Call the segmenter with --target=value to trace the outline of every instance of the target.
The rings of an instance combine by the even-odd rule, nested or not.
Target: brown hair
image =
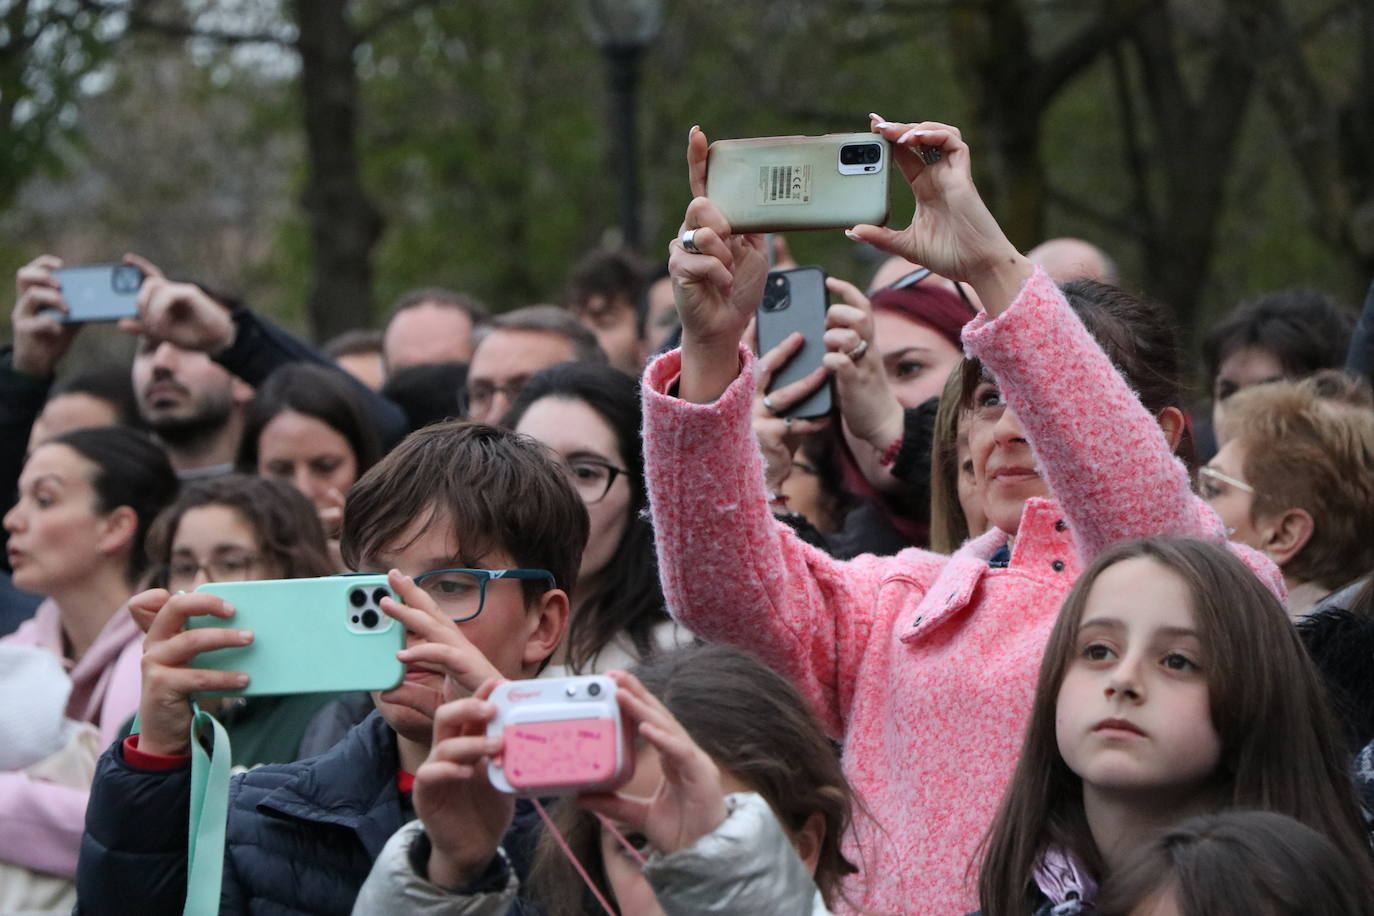
[[[1182,407],[1186,401],[1176,327],[1168,310],[1158,303],[1097,281],[1081,279],[1062,285],[1061,289],[1071,308],[1148,411],[1155,416],[1168,407]],[[972,409],[975,390],[987,374],[980,360],[966,358],[961,369],[961,401],[964,409]],[[1197,467],[1196,447],[1190,429],[1186,428],[1174,452],[1192,473]]]
[[[476,333],[474,340],[476,346],[497,331],[503,331],[553,334],[567,340],[573,351],[572,361],[593,364],[607,364],[608,358],[600,346],[594,333],[583,325],[572,313],[556,306],[548,305],[532,305],[498,315]]]
[[[1212,722],[1222,744],[1222,758],[1212,785],[1215,807],[1254,807],[1289,815],[1326,835],[1344,855],[1370,869],[1370,853],[1334,724],[1319,677],[1279,601],[1236,556],[1217,544],[1188,539],[1147,539],[1119,543],[1104,550],[1072,587],[1049,638],[1018,763],[995,820],[986,837],[979,886],[980,905],[984,916],[1023,916],[1038,858],[1050,847],[1065,850],[1101,879],[1106,869],[1089,831],[1083,807],[1081,779],[1065,764],[1058,750],[1055,719],[1058,693],[1076,649],[1080,625],[1093,584],[1104,570],[1127,559],[1149,558],[1186,582],[1203,652]]]
[[[418,518],[450,526],[465,556],[476,557],[495,550],[504,550],[518,567],[544,569],[553,574],[556,586],[572,595],[589,528],[587,511],[549,450],[534,440],[497,427],[465,421],[447,421],[414,432],[369,471],[349,491],[342,524],[341,551],[345,563],[352,569],[390,544]],[[547,583],[531,580],[524,583],[527,602],[543,592]]]
[[[1328,589],[1341,587],[1374,566],[1374,472],[1374,412],[1367,407],[1368,389],[1338,372],[1327,372],[1296,382],[1286,381],[1248,387],[1231,396],[1222,434],[1243,444],[1245,451],[1243,477],[1256,490],[1250,514],[1253,519],[1272,516],[1297,507],[1308,512],[1315,523],[1309,542],[1284,567],[1284,574],[1298,581],[1313,581]]]
[[[188,483],[174,502],[159,515],[149,530],[147,546],[155,586],[166,587],[168,567],[177,530],[185,513],[194,508],[216,505],[233,509],[254,529],[262,557],[275,565],[284,579],[323,576],[337,572],[329,558],[324,532],[317,513],[309,499],[286,482],[240,474],[230,474]]]
[[[1346,858],[1327,837],[1292,818],[1268,811],[1232,811],[1193,817],[1162,833],[1151,843],[1141,848],[1104,884],[1096,904],[1098,916],[1130,916],[1142,906],[1171,896],[1182,916],[1299,916],[1315,912],[1327,916],[1372,916],[1369,870]]]
[[[844,897],[840,883],[858,870],[841,851],[842,840],[851,822],[856,801],[833,747],[806,701],[790,683],[749,654],[731,647],[710,644],[688,647],[657,655],[632,669],[648,690],[661,700],[697,744],[722,768],[755,790],[767,801],[786,832],[800,831],[814,813],[824,817],[825,830],[815,874],[816,885],[829,905]],[[582,881],[547,830],[540,838],[532,873],[534,895],[550,916],[581,916],[585,911]],[[560,801],[552,815],[574,854],[609,901],[615,898],[605,878],[600,847],[600,822],[572,800]]]
[[[936,553],[951,554],[968,539],[970,532],[958,495],[959,467],[957,446],[959,421],[967,409],[961,394],[963,384],[962,367],[951,372],[941,395],[932,435],[930,494],[930,549]]]

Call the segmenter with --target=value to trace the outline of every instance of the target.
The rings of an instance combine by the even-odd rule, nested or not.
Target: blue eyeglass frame
[[[495,570],[464,568],[446,568],[425,572],[412,578],[416,585],[420,585],[425,578],[445,573],[463,573],[473,575],[479,582],[479,600],[477,610],[467,617],[449,618],[456,623],[465,622],[476,618],[484,608],[486,591],[489,582],[496,579],[543,580],[548,583],[548,589],[557,588],[556,579],[550,571],[539,569],[501,569]]]

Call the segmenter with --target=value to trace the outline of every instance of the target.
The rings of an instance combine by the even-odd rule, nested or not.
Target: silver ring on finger
[[[764,396],[762,400],[763,407],[776,417],[778,410],[772,402],[770,396]]]
[[[695,242],[695,235],[698,229],[690,229],[683,232],[679,240],[684,250],[690,253],[698,254],[702,252]]]
[[[869,342],[866,340],[861,340],[859,344],[847,353],[848,356],[853,362],[858,363],[866,353],[869,347]]]

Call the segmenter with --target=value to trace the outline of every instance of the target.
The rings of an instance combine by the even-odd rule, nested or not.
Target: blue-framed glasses
[[[536,569],[507,569],[495,570],[454,568],[430,571],[414,577],[414,582],[428,594],[443,613],[458,623],[473,619],[480,614],[483,607],[488,583],[497,579],[544,580],[549,590],[556,587],[555,579],[549,571]]]

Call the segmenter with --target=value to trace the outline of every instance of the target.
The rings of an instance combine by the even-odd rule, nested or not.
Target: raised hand
[[[61,291],[60,284],[53,272],[61,268],[63,262],[55,256],[43,255],[20,268],[16,275],[16,302],[12,312],[13,368],[28,375],[44,378],[51,376],[57,365],[82,325],[64,322],[59,318],[70,311]]]
[[[694,198],[687,210],[678,236],[670,244],[669,268],[683,331],[682,377],[679,392],[684,399],[706,403],[718,397],[739,373],[738,343],[762,297],[768,266],[764,235],[734,233],[721,211],[706,196],[708,138],[697,126],[689,133],[688,157],[689,180]],[[695,253],[683,247],[683,234],[691,231]]]
[[[653,796],[647,799],[619,794],[591,794],[581,796],[581,802],[589,809],[644,835],[656,851],[666,854],[686,848],[720,826],[728,815],[720,771],[715,762],[699,747],[666,707],[633,676],[624,672],[611,672],[609,676],[618,684],[617,697],[623,714],[637,722],[640,736],[658,753],[663,779]]]
[[[402,624],[419,641],[398,652],[398,658],[407,665],[434,670],[442,680],[434,689],[427,689],[408,681],[397,688],[382,695],[387,701],[410,707],[431,717],[440,703],[471,695],[487,680],[501,677],[500,672],[464,634],[458,625],[441,611],[431,596],[411,578],[394,569],[388,575],[389,585],[401,601],[387,597],[381,601],[381,609]]]
[[[253,634],[249,631],[224,628],[185,629],[187,619],[199,615],[209,615],[227,619],[234,617],[234,607],[217,596],[196,592],[171,595],[164,589],[152,589],[134,596],[128,603],[136,619],[145,622],[150,614],[154,616],[147,628],[141,665],[142,683],[139,708],[140,724],[139,749],[150,753],[170,755],[188,753],[192,716],[190,698],[200,692],[237,689],[247,686],[249,678],[243,673],[190,668],[189,663],[200,653],[222,648],[246,646],[252,642]]]
[[[849,282],[829,277],[826,287],[843,300],[827,309],[826,351],[822,364],[834,375],[841,414],[847,430],[855,438],[881,451],[904,434],[904,410],[889,386],[880,353],[875,345],[872,307],[865,295]]]
[[[971,283],[991,315],[999,314],[1010,303],[1032,269],[1002,231],[980,197],[971,177],[969,149],[957,128],[934,121],[912,123],[890,122],[875,114],[870,116],[873,130],[892,143],[892,156],[909,184],[917,205],[910,226],[899,230],[863,224],[846,231],[850,237],[921,264],[946,277]]]
[[[501,738],[487,738],[486,727],[496,714],[496,707],[487,700],[501,679],[494,678],[482,683],[473,696],[444,704],[436,711],[431,753],[415,773],[413,801],[432,844],[428,868],[430,881],[447,888],[472,882],[490,862],[513,819],[515,799],[494,789],[486,774],[487,762],[502,749]]]
[[[795,331],[767,353],[762,355],[756,364],[755,392],[752,421],[754,432],[765,461],[765,477],[768,488],[776,494],[791,473],[793,456],[802,439],[829,426],[829,417],[811,419],[790,419],[779,416],[807,398],[826,382],[829,372],[824,368],[819,368],[807,376],[769,393],[768,388],[774,374],[785,365],[801,348],[805,338]]]
[[[182,349],[216,354],[231,346],[236,336],[236,331],[228,310],[194,284],[169,281],[157,266],[137,255],[125,255],[125,262],[139,267],[146,274],[137,299],[138,317],[120,320],[119,327],[126,332],[147,336],[158,341],[168,341]]]

